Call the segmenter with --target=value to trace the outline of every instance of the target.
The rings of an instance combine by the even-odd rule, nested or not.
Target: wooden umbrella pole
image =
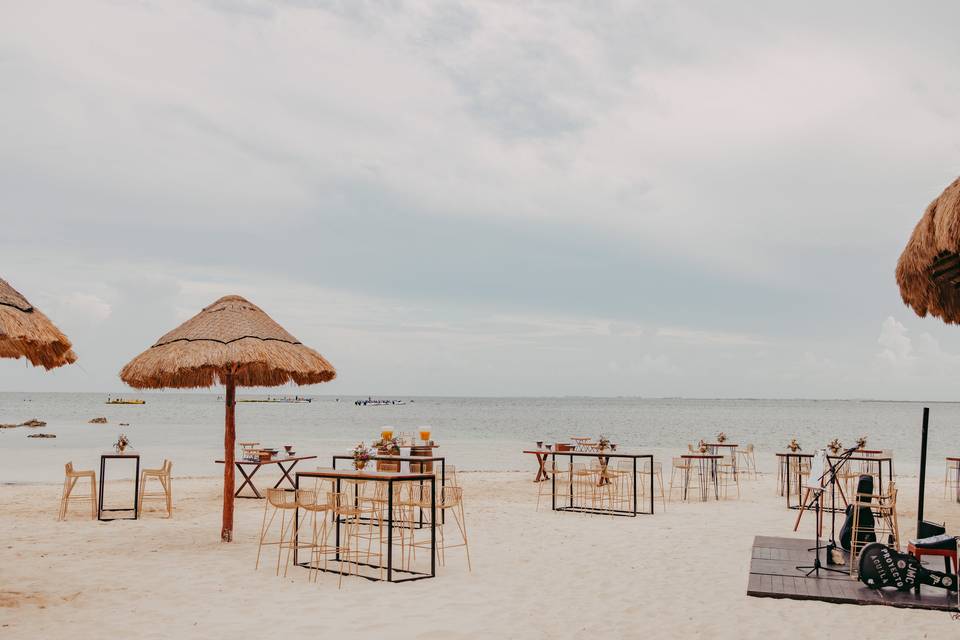
[[[222,531],[221,536],[223,542],[231,542],[233,538],[235,467],[235,384],[233,374],[226,375],[226,392],[224,452],[224,478],[222,524]]]

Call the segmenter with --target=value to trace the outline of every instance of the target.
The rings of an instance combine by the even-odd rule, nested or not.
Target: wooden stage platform
[[[951,611],[957,609],[957,595],[946,590],[922,585],[920,594],[899,592],[893,589],[872,590],[859,581],[850,578],[848,564],[838,568],[847,569],[843,574],[821,571],[819,579],[813,576],[808,578],[795,566],[812,564],[813,552],[806,550],[814,545],[814,540],[757,536],[753,546],[747,592],[749,596],[825,601],[835,603],[866,605],[878,605]],[[821,550],[821,561],[825,562],[826,552]],[[930,568],[942,569],[942,564],[938,563]]]

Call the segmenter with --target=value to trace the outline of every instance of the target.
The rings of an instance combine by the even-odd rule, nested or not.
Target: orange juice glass
[[[389,440],[393,438],[393,430],[391,429],[383,429],[381,433],[381,437],[385,440]]]
[[[426,442],[430,439],[431,431],[428,429],[420,429],[419,434],[421,439]]]

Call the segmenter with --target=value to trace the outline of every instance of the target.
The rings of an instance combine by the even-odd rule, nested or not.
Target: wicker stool
[[[65,477],[58,515],[58,520],[63,520],[66,518],[69,502],[84,502],[89,501],[91,505],[91,519],[97,519],[97,505],[96,476],[94,470],[77,471],[73,469],[72,461],[65,464]],[[82,478],[89,478],[90,482],[90,491],[88,495],[73,495],[73,491],[78,481]]]

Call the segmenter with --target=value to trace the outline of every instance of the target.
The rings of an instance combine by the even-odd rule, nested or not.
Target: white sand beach
[[[320,634],[354,638],[574,638],[587,634],[612,638],[763,638],[789,636],[793,638],[854,637],[897,638],[949,637],[960,629],[949,613],[747,597],[746,590],[751,544],[755,535],[812,537],[812,520],[806,517],[798,534],[791,533],[795,512],[787,511],[770,475],[745,483],[741,500],[701,503],[670,503],[654,516],[626,518],[535,510],[536,492],[531,473],[462,473],[474,571],[468,573],[462,549],[450,551],[436,578],[407,584],[384,584],[348,577],[339,591],[335,574],[321,574],[318,583],[309,583],[305,569],[291,568],[289,578],[276,577],[270,564],[255,572],[256,539],[264,502],[238,499],[235,543],[219,542],[221,478],[174,478],[175,512],[173,520],[148,512],[140,521],[95,522],[77,506],[66,523],[55,520],[60,487],[51,485],[0,486],[0,533],[0,637],[11,640],[23,638],[233,638],[268,635],[295,637]],[[948,530],[960,528],[960,508],[943,498],[935,478],[930,481],[926,510],[928,519],[947,520]],[[907,538],[915,524],[916,478],[901,478],[900,523]]]

